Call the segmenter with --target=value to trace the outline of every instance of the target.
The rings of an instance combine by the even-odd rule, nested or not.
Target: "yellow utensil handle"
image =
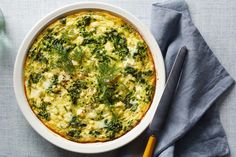
[[[144,157],[152,157],[154,148],[156,144],[156,137],[153,135],[151,135],[148,140],[148,142],[145,149],[143,156]]]

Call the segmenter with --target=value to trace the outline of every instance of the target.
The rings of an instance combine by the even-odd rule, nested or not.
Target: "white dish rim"
[[[140,135],[148,126],[152,120],[164,89],[166,76],[165,71],[164,61],[159,47],[156,41],[151,33],[148,28],[143,25],[136,17],[124,10],[116,6],[110,4],[99,2],[78,2],[60,8],[50,13],[40,20],[29,32],[24,39],[18,51],[14,67],[13,81],[14,85],[14,89],[17,101],[20,108],[25,117],[35,131],[39,133],[43,137],[50,142],[57,146],[70,151],[81,153],[99,153],[108,151],[116,149],[130,142]],[[89,143],[79,143],[68,140],[55,133],[46,127],[37,117],[33,112],[30,107],[24,92],[23,75],[24,62],[28,49],[32,42],[40,31],[53,20],[59,18],[57,17],[62,16],[69,12],[77,10],[82,10],[85,9],[98,9],[108,11],[116,14],[128,20],[139,32],[148,45],[150,49],[154,62],[157,77],[155,93],[152,103],[149,109],[143,118],[138,125],[128,132],[122,136],[116,139],[109,141],[105,142]]]

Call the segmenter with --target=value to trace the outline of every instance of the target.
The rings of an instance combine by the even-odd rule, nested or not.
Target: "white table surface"
[[[78,0],[0,0],[0,7],[2,10],[6,20],[7,33],[12,45],[10,52],[0,52],[0,93],[1,97],[0,104],[0,157],[23,157],[27,156],[34,157],[52,157],[57,156],[61,157],[68,156],[85,156],[68,152],[54,146],[39,136],[29,125],[24,118],[18,107],[13,90],[12,75],[14,62],[19,46],[29,29],[41,18],[51,11],[66,4],[80,1]],[[186,0],[189,6],[193,21],[200,31],[212,50],[234,79],[236,78],[236,0]],[[221,120],[225,129],[231,149],[231,155],[232,157],[236,156],[236,90],[234,86],[228,93],[217,102],[220,107]],[[151,4],[159,0],[102,0],[105,2],[117,5],[127,10],[132,13],[144,23],[149,26],[150,22]],[[105,155],[108,156],[113,156],[112,152]],[[105,156],[102,154],[98,155],[92,155],[95,156]]]

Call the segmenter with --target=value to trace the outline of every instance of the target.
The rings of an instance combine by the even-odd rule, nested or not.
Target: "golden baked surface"
[[[150,106],[153,97],[156,77],[153,62],[148,47],[137,31],[121,18],[102,11],[84,11],[69,15],[54,22],[42,31],[35,40],[30,48],[25,62],[24,75],[25,92],[29,103],[32,109],[39,119],[49,128],[67,139],[78,142],[94,142],[111,140],[121,136],[136,126],[140,121]]]

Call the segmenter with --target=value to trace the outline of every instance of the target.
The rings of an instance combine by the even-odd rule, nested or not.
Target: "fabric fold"
[[[175,146],[172,156],[174,156],[174,152],[178,152],[178,156],[194,156],[195,153],[200,152],[205,149],[203,147],[208,148],[209,152],[201,156],[211,156],[223,154],[227,154],[229,149],[224,131],[219,120],[219,116],[214,114],[217,110],[212,107],[214,103],[234,82],[234,81],[224,68],[210,49],[198,30],[192,22],[186,3],[182,0],[176,0],[174,1],[169,1],[166,3],[153,5],[151,26],[151,30],[160,47],[165,59],[167,75],[169,73],[179,48],[185,45],[189,52],[183,69],[183,73],[176,93],[168,113],[167,119],[164,120],[165,124],[159,135],[159,141],[155,151],[155,155],[163,154],[160,156],[170,156],[170,152],[166,155],[165,151],[169,151],[169,147]],[[199,145],[190,151],[187,152],[179,146],[189,146],[189,149],[197,143],[197,140],[183,140],[187,132],[192,137],[196,136],[206,140],[205,144]],[[207,138],[202,136],[203,130],[196,131],[190,130],[195,127],[198,123],[205,126],[204,130],[211,130],[211,133],[207,134]],[[205,122],[203,116],[207,116],[210,120]],[[211,140],[219,143],[211,146]],[[217,125],[214,123],[209,123],[212,121],[218,121]],[[215,147],[220,147],[225,149],[215,149]],[[210,145],[209,148],[205,145]],[[213,149],[214,151],[209,151]]]

